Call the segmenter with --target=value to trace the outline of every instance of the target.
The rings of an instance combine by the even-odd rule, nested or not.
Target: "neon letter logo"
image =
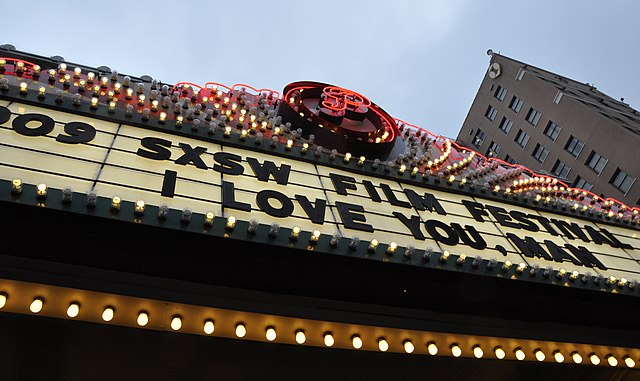
[[[353,111],[362,113],[367,111],[366,108],[370,106],[371,102],[365,97],[360,94],[350,90],[334,86],[328,86],[323,89],[324,100],[322,102],[322,106],[335,112],[343,112],[348,109]]]

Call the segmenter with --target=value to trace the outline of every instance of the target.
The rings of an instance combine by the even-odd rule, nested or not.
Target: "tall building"
[[[637,148],[640,144],[640,113],[625,103],[623,99],[617,100],[599,91],[594,85],[583,83],[490,51],[491,58],[489,67],[458,136],[457,141],[488,156],[496,157],[510,163],[518,163],[540,173],[549,174],[564,181],[568,185],[590,191],[600,196],[615,198],[632,207],[640,202],[640,185],[636,181],[640,175],[640,152]]]
[[[163,83],[151,78],[122,75],[106,66],[93,67],[0,47],[0,380],[258,379],[263,380],[392,379],[567,381],[638,380],[640,369],[640,332],[637,321],[640,292],[640,210],[594,200],[589,194],[559,189],[557,180],[488,159],[447,139],[395,119],[360,93],[332,85],[307,81],[287,84],[281,92],[242,85]]]

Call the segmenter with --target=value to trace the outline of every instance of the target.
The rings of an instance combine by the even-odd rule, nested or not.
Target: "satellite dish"
[[[488,74],[491,79],[494,79],[500,76],[501,72],[501,67],[499,63],[495,62],[490,66]]]

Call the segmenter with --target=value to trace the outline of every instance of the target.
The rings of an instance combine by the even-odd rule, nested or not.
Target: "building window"
[[[505,98],[507,93],[507,90],[503,87],[499,85],[496,90],[493,96],[501,102],[504,101]]]
[[[561,130],[561,127],[559,126],[555,123],[551,121],[549,121],[543,133],[553,141],[556,141],[557,137],[558,137]]]
[[[480,129],[478,129],[476,133],[472,142],[472,144],[479,148],[482,146],[485,136],[485,132]]]
[[[591,191],[593,187],[593,185],[585,180],[579,176],[577,176],[575,181],[574,182],[573,187],[576,188],[585,189],[583,190]]]
[[[497,109],[490,105],[489,105],[485,113],[485,117],[492,121],[494,120],[497,114]]]
[[[585,144],[573,136],[572,135],[565,146],[565,150],[571,154],[574,158],[577,158],[581,152]]]
[[[608,161],[608,160],[601,156],[601,155],[594,151],[592,151],[587,161],[586,165],[593,170],[594,170],[599,176],[606,165]]]
[[[537,144],[532,154],[532,155],[536,160],[542,164],[548,156],[549,152],[545,147],[539,144]]]
[[[634,183],[636,179],[635,177],[631,176],[625,172],[618,168],[611,179],[610,182],[612,185],[621,191],[626,195]]]
[[[486,157],[496,157],[500,153],[501,147],[498,145],[493,141],[491,141],[491,142],[487,151]]]
[[[536,126],[540,119],[542,115],[542,113],[532,108],[531,107],[526,117],[526,120],[534,126]]]
[[[557,160],[552,170],[553,174],[561,178],[566,179],[568,175],[570,172],[571,168],[565,164],[565,163],[560,160]]]
[[[522,130],[519,130],[516,136],[514,141],[520,145],[521,147],[525,148],[527,143],[528,143],[530,136],[530,135],[526,133]]]
[[[499,129],[503,131],[507,135],[510,131],[513,125],[513,122],[509,119],[505,117],[503,117],[501,122],[499,126]]]
[[[513,97],[509,105],[509,108],[515,112],[518,113],[520,110],[524,102],[519,98],[517,96],[513,96]]]
[[[510,164],[516,164],[516,160],[512,158],[512,157],[507,154],[505,158],[505,162],[509,163]]]

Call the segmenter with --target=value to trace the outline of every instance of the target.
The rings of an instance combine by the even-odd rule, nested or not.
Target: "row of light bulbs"
[[[590,279],[597,284],[603,282],[608,286],[616,285],[620,288],[628,287],[630,290],[634,290],[637,284],[636,280],[629,280],[624,277],[619,279],[612,275],[607,278],[592,277],[589,273],[582,274],[576,270],[569,272],[564,268],[559,268],[555,275],[558,280],[562,280],[567,274],[570,281],[574,281],[583,276],[583,283]],[[48,188],[46,184],[42,183],[36,186],[36,198],[42,200],[46,198],[48,193]],[[144,214],[147,206],[144,200],[137,200],[134,204],[134,215],[139,216]],[[530,269],[529,274],[534,277],[539,270],[547,278],[551,277],[553,270],[552,266],[541,270],[535,266]],[[22,193],[23,185],[21,179],[13,179],[11,192],[16,195]],[[120,211],[122,204],[122,199],[115,195],[111,200],[111,210],[115,212]],[[204,227],[212,227],[216,216],[214,212],[208,211],[203,222]],[[236,228],[237,220],[235,216],[228,216],[225,225],[225,230],[232,231]],[[71,188],[65,187],[62,192],[62,202],[71,203],[73,192]],[[288,238],[292,241],[297,241],[303,230],[299,227],[294,225]],[[322,234],[320,230],[313,230],[309,237],[309,244],[316,245]],[[189,223],[193,212],[188,207],[182,211],[181,219],[182,223]],[[395,254],[399,246],[396,242],[390,242],[385,252],[388,256]],[[372,239],[367,246],[367,251],[375,253],[380,243],[377,239]],[[259,224],[257,220],[253,219],[249,223],[247,230],[250,234],[255,234]],[[158,219],[165,219],[168,213],[168,207],[164,204],[159,207],[158,214]],[[519,275],[523,274],[529,267],[526,263],[519,263],[514,271]],[[445,263],[452,254],[446,249],[439,255],[439,261]],[[460,254],[454,263],[458,266],[462,266],[467,259],[466,254]],[[511,261],[507,260],[502,263],[501,268],[504,273],[514,265]],[[269,231],[269,235],[274,236],[278,234],[279,225],[273,223]],[[331,246],[336,247],[341,236],[335,233],[330,242]],[[411,246],[407,246],[404,253],[405,257],[410,257],[416,249]],[[360,241],[358,237],[352,237],[348,247],[357,247]],[[95,192],[87,201],[88,205],[95,206],[97,196]],[[479,257],[475,257],[472,265],[475,269],[483,259]],[[498,263],[496,259],[491,259],[488,267],[494,268]],[[428,253],[430,258],[433,251],[427,248]]]
[[[43,310],[45,302],[44,297],[36,296],[30,304],[29,309],[32,313],[37,314]],[[137,313],[136,324],[141,327],[148,326],[150,319],[150,313],[144,309]],[[69,318],[79,317],[81,306],[78,302],[72,301],[68,306],[66,313]],[[208,318],[202,322],[202,332],[208,335],[212,335],[216,329],[214,319]],[[174,331],[180,331],[183,324],[183,316],[174,313],[170,321],[170,328]],[[115,315],[116,308],[110,305],[104,307],[101,317],[104,322],[111,322]],[[265,339],[270,342],[274,342],[278,337],[276,326],[270,325],[264,328]],[[239,320],[235,326],[235,337],[244,338],[248,332],[247,324]],[[331,331],[327,331],[322,334],[323,343],[325,347],[333,347],[337,339]],[[304,329],[300,328],[293,331],[296,344],[305,344],[307,337]],[[364,338],[358,334],[353,334],[350,339],[353,349],[361,349],[364,345]],[[464,354],[461,346],[455,342],[447,346],[452,357],[460,357]],[[440,348],[435,341],[429,341],[426,345],[426,353],[433,356],[440,354]],[[389,351],[390,345],[385,336],[380,336],[376,340],[379,351],[384,352]],[[405,339],[402,343],[403,351],[409,354],[413,353],[417,348],[411,339]],[[497,346],[491,349],[496,359],[501,360],[507,358],[507,352],[503,347]],[[481,345],[476,344],[471,349],[473,356],[479,359],[485,357],[485,351]],[[517,346],[513,351],[515,358],[519,361],[527,360],[527,354],[523,348]],[[565,355],[559,350],[555,350],[550,354],[557,363],[563,363],[566,359]],[[532,355],[539,362],[546,361],[547,355],[539,348],[533,351]],[[569,355],[574,363],[579,364],[584,363],[584,358],[578,351],[573,351]],[[609,366],[614,367],[619,366],[619,360],[612,354],[608,354],[604,358]],[[621,360],[628,368],[635,368],[636,362],[630,355],[624,355]],[[586,356],[592,365],[601,365],[602,359],[595,353],[590,353]],[[0,292],[0,309],[6,305],[8,298],[8,293]]]

